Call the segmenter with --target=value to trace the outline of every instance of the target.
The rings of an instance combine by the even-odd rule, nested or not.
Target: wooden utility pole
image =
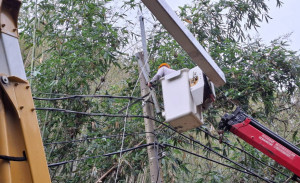
[[[143,58],[137,60],[139,65],[141,69],[142,67],[142,74],[143,74],[146,81],[147,82],[149,82],[149,78],[150,68],[148,62],[149,59],[147,49],[146,33],[145,30],[144,20],[143,16],[140,16],[139,18],[141,31],[141,35],[143,48]],[[154,89],[152,89],[151,91],[150,89],[150,94],[152,97],[153,102],[155,107],[156,113],[160,113],[161,112],[160,109],[156,96]],[[136,56],[139,57],[139,55]],[[145,67],[144,65],[145,63]]]
[[[158,151],[158,146],[154,145],[152,146],[148,146],[147,149],[150,168],[151,182],[152,183],[162,183],[162,177],[159,160],[158,159],[158,155],[159,149]],[[155,127],[155,123],[153,120],[145,118],[144,120],[145,124],[146,137],[146,141],[148,144],[153,143],[155,143],[155,137],[154,133]],[[142,74],[140,78],[140,82],[141,96],[143,96],[149,93],[150,91],[145,78],[143,74]],[[153,106],[151,103],[145,102],[143,105],[143,112],[144,116],[147,116],[154,117],[154,113]],[[140,52],[137,54],[138,58],[138,59],[143,60],[143,54],[144,53]],[[141,72],[143,71],[141,70],[145,68],[144,64],[141,69],[140,67],[139,70]]]

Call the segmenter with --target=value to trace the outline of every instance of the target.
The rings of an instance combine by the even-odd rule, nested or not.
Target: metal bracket
[[[246,116],[242,112],[240,108],[237,108],[233,114],[229,115],[230,114],[225,114],[221,119],[221,123],[220,121],[218,129],[220,130],[229,131],[232,125],[234,125],[242,122],[246,120]],[[250,119],[249,123],[251,121]]]

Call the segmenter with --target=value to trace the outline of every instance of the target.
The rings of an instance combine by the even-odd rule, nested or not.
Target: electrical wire
[[[134,102],[130,103],[130,107],[131,106],[135,104],[140,101],[144,101],[146,102],[153,103],[153,102],[143,99],[149,95],[149,93],[145,95],[141,97],[136,97],[124,96],[120,96],[102,95],[75,95],[59,94],[61,96],[66,96],[68,97],[52,98],[45,98],[33,97],[34,100],[52,101],[61,100],[73,99],[80,98],[88,98],[86,97],[95,98],[111,98],[124,99],[135,100]],[[127,106],[123,108],[117,113],[120,113],[126,110]],[[49,94],[51,93],[46,93]]]
[[[133,118],[149,118],[146,116],[136,115],[120,114],[114,114],[98,113],[91,113],[75,111],[71,110],[56,108],[41,108],[37,107],[39,108],[35,108],[35,110],[40,110],[53,111],[67,113],[77,114],[89,116],[94,116],[111,117],[116,117]]]
[[[110,99],[114,98],[121,99],[138,100],[136,101],[144,100],[143,97],[139,97],[125,96],[120,96],[104,95],[64,95],[67,97],[51,98],[45,98],[33,97],[34,100],[40,100],[49,101],[64,100],[68,99],[85,98],[110,98]]]
[[[185,141],[183,142],[191,145],[191,146],[196,147],[202,149],[204,149],[194,144],[187,141]],[[172,138],[183,141],[183,139],[178,139],[178,137],[172,137]],[[172,136],[174,134],[173,132]],[[251,153],[250,156],[252,156]],[[269,167],[272,168],[273,168],[273,167]],[[210,135],[209,133],[208,135]],[[170,136],[169,138],[171,138]],[[233,147],[235,147],[234,145]],[[237,146],[236,148],[238,148]],[[254,158],[256,158],[255,156]],[[260,161],[259,159],[258,161]],[[283,175],[285,175],[284,173]],[[230,145],[231,145],[231,144],[230,143]],[[247,151],[246,150],[246,152],[247,152]],[[275,169],[276,168],[274,168],[274,169]],[[279,171],[279,173],[280,173],[280,172]]]
[[[183,142],[191,145],[191,146],[196,147],[200,149],[204,149],[202,148],[201,147],[189,142],[185,141]],[[178,137],[171,137],[182,141],[184,141],[182,139],[178,139]],[[233,145],[233,147],[234,147],[234,146]],[[284,174],[283,173],[283,175],[284,175]]]
[[[158,23],[155,23],[149,19],[143,16],[143,20],[144,19],[150,23],[154,26],[158,25]]]
[[[260,163],[266,166],[267,166],[273,170],[287,177],[289,177],[288,175],[271,166],[263,162],[248,152],[243,149],[242,149],[231,144],[225,141],[221,142],[229,146],[230,147],[237,149],[244,153],[248,155]],[[218,140],[218,138],[212,135],[208,132],[201,128],[196,128],[198,129],[205,133],[210,137],[216,140]]]
[[[130,103],[129,107],[135,104],[141,100],[135,100],[135,101]],[[142,97],[145,102],[150,102],[150,101],[145,100],[147,101],[145,101],[144,98],[148,96],[149,96],[150,93],[147,94],[141,97],[141,99]],[[118,113],[122,113],[123,111],[127,109],[127,106],[118,111]],[[151,102],[151,103],[152,103],[153,102]]]
[[[189,137],[179,132],[178,132],[172,127],[160,121],[155,119],[148,116],[144,116],[155,121],[163,125],[168,128],[177,133],[181,136],[185,137],[185,138],[190,140],[195,143],[200,145],[206,149],[225,159],[230,162],[241,168],[242,168],[248,172],[252,175],[258,178],[267,182],[271,183],[272,181],[269,180],[263,177],[262,177],[256,173],[252,171],[247,168],[236,162],[235,162],[227,157],[222,155],[211,148],[205,145],[200,142]]]
[[[44,110],[55,110],[63,112],[81,114],[85,115],[98,116],[117,117],[123,117],[127,118],[128,117],[132,117],[147,118],[157,122],[164,125],[165,126],[170,129],[182,136],[200,145],[213,152],[219,156],[242,168],[250,172],[251,172],[252,175],[257,177],[267,182],[271,182],[267,179],[262,177],[248,169],[249,168],[244,167],[238,163],[237,163],[222,155],[217,152],[209,147],[183,134],[178,132],[173,128],[171,126],[167,125],[160,121],[155,119],[148,116],[127,115],[104,114],[98,113],[89,113],[73,111],[63,109],[47,108]],[[39,108],[37,108],[37,110],[42,110]],[[119,150],[122,151],[122,150],[123,149]]]
[[[194,153],[190,151],[184,150],[186,149],[181,148],[168,144],[162,144],[162,146],[169,147],[185,152],[201,158],[207,160],[218,164],[224,166],[235,170],[249,175],[253,175],[252,173],[244,170],[239,169],[229,165],[222,163],[212,159],[208,158],[204,156],[202,156],[198,154]]]
[[[147,146],[155,145],[155,143],[150,143],[148,144],[143,144],[139,146],[135,147],[120,151],[106,154],[102,155],[105,156],[111,156],[116,154],[120,154],[121,152],[121,154],[127,152],[142,148],[149,147]]]
[[[99,158],[103,156],[111,156],[116,154],[120,154],[138,149],[147,147],[153,145],[154,145],[154,143],[151,143],[147,144],[143,144],[139,146],[135,147],[120,151],[110,153],[101,155],[86,157],[78,159],[70,160],[54,163],[48,164],[48,166],[49,168],[59,166],[70,163],[77,161],[84,161],[88,159],[94,159]]]
[[[109,153],[101,155],[94,156],[81,158],[79,159],[65,161],[54,163],[48,164],[48,166],[49,168],[63,165],[69,163],[77,161],[84,161],[88,159],[94,159],[99,158],[103,156],[111,156],[117,154],[124,153],[138,149],[147,147],[152,145],[156,145],[160,146],[164,148],[166,147],[170,147],[193,155],[207,160],[218,164],[235,170],[243,173],[248,174],[253,176],[253,173],[250,172],[246,170],[242,170],[234,167],[217,161],[200,155],[184,149],[179,147],[174,146],[169,144],[163,143],[165,144],[152,143],[148,143],[150,144],[143,144],[139,146],[135,147],[120,151]]]
[[[176,131],[176,130],[169,126],[155,119],[151,119],[163,125],[177,133],[182,136],[197,144],[198,144],[211,151],[223,158],[224,158],[234,164],[244,169],[244,171],[233,167],[235,170],[243,172],[261,179],[267,182],[271,182],[271,181],[258,175],[257,174],[233,161],[228,158],[221,155],[215,151],[210,148],[191,138],[183,134]],[[56,163],[48,165],[50,166],[48,167],[57,166],[64,164],[76,161],[81,161],[92,158],[97,158],[101,156],[91,156],[93,157],[80,158],[82,159],[74,160],[72,160]],[[128,151],[140,148],[142,147],[136,147],[138,148],[131,148],[128,150],[116,152],[113,154],[118,154],[118,153],[122,154],[124,152],[128,152]],[[150,118],[147,116],[143,116],[143,118]],[[223,165],[228,167],[230,166],[228,165]],[[106,154],[107,156],[112,154]],[[221,163],[219,162],[215,162],[219,164]],[[191,153],[193,152],[189,152],[187,153]],[[82,140],[84,140],[83,138]],[[168,146],[170,146],[169,144]],[[143,147],[145,146],[141,146]],[[177,146],[176,148],[178,148]],[[213,161],[215,161],[214,159]]]
[[[94,159],[102,157],[104,155],[100,155],[96,156],[87,157],[79,159],[65,161],[54,163],[48,164],[48,166],[49,168],[63,165],[65,164],[74,162],[79,161],[84,161],[90,159]]]
[[[249,168],[244,167],[240,164],[233,161],[228,158],[227,157],[220,154],[214,150],[207,146],[206,146],[198,141],[195,140],[183,134],[178,132],[172,127],[154,118],[152,118],[148,116],[127,115],[116,115],[106,114],[92,113],[88,113],[72,111],[61,109],[59,109],[59,111],[66,112],[82,114],[86,115],[99,116],[117,117],[132,117],[147,118],[157,122],[165,126],[173,131],[186,138],[194,142],[195,143],[200,145],[213,152],[219,156],[242,168],[248,171],[254,176],[263,180],[267,182],[272,182],[267,179],[262,177],[248,169]],[[51,107],[50,109],[52,109]],[[122,149],[121,150],[122,152]]]
[[[44,146],[53,145],[57,145],[73,143],[77,143],[91,140],[104,139],[114,138],[122,136],[122,134],[118,134],[120,135],[103,136],[99,137],[87,137],[80,139],[67,141],[51,142],[44,143]],[[143,135],[147,133],[155,134],[151,132],[142,132],[140,133],[135,133],[125,134],[125,136],[126,136]]]
[[[138,149],[144,148],[153,145],[158,145],[164,148],[166,147],[170,147],[184,152],[188,153],[197,157],[199,157],[218,164],[235,170],[246,174],[253,175],[252,173],[246,170],[242,170],[234,167],[227,164],[222,163],[207,157],[202,156],[198,154],[192,152],[179,147],[174,146],[169,144],[163,143],[165,144],[150,143],[148,144],[143,144],[139,146],[135,147],[120,151],[109,153],[101,155],[86,157],[78,159],[65,161],[54,163],[48,164],[48,166],[49,168],[63,165],[69,163],[77,161],[84,161],[88,159],[95,159],[104,156],[108,157],[117,154],[124,153]]]

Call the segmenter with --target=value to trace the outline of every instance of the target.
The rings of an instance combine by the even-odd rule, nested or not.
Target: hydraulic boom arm
[[[273,132],[245,113],[238,107],[233,114],[229,115],[227,114],[223,116],[221,121],[219,125],[220,130],[230,131],[248,143],[268,156],[294,173],[295,175],[293,178],[294,180],[299,181],[300,173],[300,149]]]

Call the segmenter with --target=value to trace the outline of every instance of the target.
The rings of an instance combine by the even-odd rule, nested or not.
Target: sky
[[[269,23],[265,22],[261,23],[257,33],[255,30],[249,32],[253,38],[259,36],[266,44],[275,39],[286,34],[291,33],[293,34],[289,38],[290,49],[297,51],[300,51],[300,9],[299,11],[300,5],[300,0],[281,0],[285,3],[280,8],[276,7],[276,0],[266,0],[267,4],[269,7],[269,14],[273,19],[269,20]],[[191,3],[191,0],[166,0],[173,10],[178,10],[178,6],[182,6],[187,3]]]

